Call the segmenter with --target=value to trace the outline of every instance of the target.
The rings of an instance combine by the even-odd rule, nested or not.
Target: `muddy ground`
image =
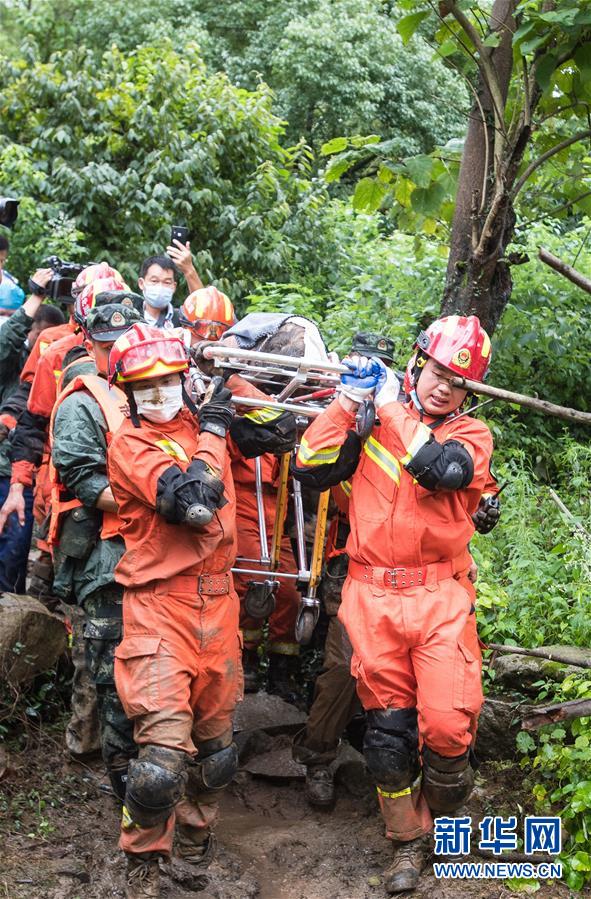
[[[390,859],[391,848],[384,838],[375,796],[354,758],[339,770],[338,798],[332,813],[313,811],[304,800],[302,779],[272,779],[252,775],[243,767],[222,802],[222,817],[218,831],[220,846],[219,856],[207,873],[197,878],[177,867],[163,877],[162,897],[172,899],[191,896],[209,899],[383,899],[382,873]],[[83,763],[71,761],[63,750],[59,732],[40,736],[25,753],[9,754],[7,769],[0,785],[0,899],[100,899],[123,896],[123,858],[116,848],[119,814],[114,798],[108,794],[99,759]],[[482,766],[469,811],[477,821],[486,813],[520,814],[523,773],[518,767],[488,764]],[[500,882],[437,882],[430,866],[414,896],[428,899],[497,899],[521,895]],[[537,894],[541,899],[566,899],[570,891],[560,883],[542,884]],[[265,735],[266,747],[288,755],[289,735]],[[252,763],[257,753],[245,752],[244,765]]]

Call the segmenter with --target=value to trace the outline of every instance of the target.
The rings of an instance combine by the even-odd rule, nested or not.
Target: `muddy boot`
[[[275,653],[269,653],[268,678],[268,693],[277,695],[285,701],[296,705],[301,699],[298,678],[300,671],[300,660],[298,656]]]
[[[242,655],[242,660],[244,680],[244,693],[253,693],[257,692],[259,685],[259,657],[256,649],[244,648]]]
[[[125,895],[126,899],[158,899],[160,895],[160,877],[158,857],[150,853],[145,856],[128,854],[127,858],[126,889]]]
[[[320,765],[316,766],[310,766],[306,768],[305,794],[308,801],[312,806],[320,808],[327,808],[333,805],[335,797],[335,790],[333,776],[330,768],[325,765]]]
[[[386,891],[391,895],[415,889],[418,884],[420,876],[426,864],[429,851],[429,837],[423,836],[407,842],[399,842],[394,844],[394,860],[385,873],[385,879],[384,883]]]
[[[215,834],[210,832],[201,843],[195,842],[181,826],[177,826],[177,852],[179,857],[192,865],[201,869],[207,868],[215,858],[217,850],[217,840]]]

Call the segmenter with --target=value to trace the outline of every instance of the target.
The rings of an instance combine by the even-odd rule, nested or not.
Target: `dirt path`
[[[201,880],[163,878],[163,899],[197,896],[201,899],[385,899],[380,875],[390,859],[390,848],[383,836],[375,798],[361,783],[341,784],[335,809],[330,813],[313,812],[305,803],[301,781],[274,782],[241,772],[223,802],[219,858]],[[101,763],[84,766],[66,761],[56,743],[45,743],[28,753],[11,758],[11,768],[0,786],[0,899],[100,899],[123,896],[123,860],[117,849],[118,813],[114,799],[101,789]],[[515,791],[522,773],[509,769],[501,772],[485,765],[470,810],[475,817],[487,813],[517,813]],[[500,882],[437,882],[430,868],[414,895],[420,899],[498,899],[516,895]],[[566,899],[570,892],[560,884],[542,885],[537,894],[541,899]]]

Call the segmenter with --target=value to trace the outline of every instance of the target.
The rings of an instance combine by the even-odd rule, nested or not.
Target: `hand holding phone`
[[[178,241],[184,246],[188,242],[189,238],[189,230],[187,227],[174,225],[171,228],[171,235],[170,244],[174,247],[174,240]]]

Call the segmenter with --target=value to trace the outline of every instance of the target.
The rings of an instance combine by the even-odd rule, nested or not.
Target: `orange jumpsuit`
[[[255,459],[246,459],[237,453],[232,461],[232,471],[236,493],[238,549],[238,556],[251,559],[260,557],[260,541],[255,479]],[[299,607],[300,595],[296,588],[294,580],[281,578],[276,593],[276,607],[269,617],[268,652],[284,655],[299,655],[299,646],[295,639],[295,624]],[[270,547],[275,519],[278,467],[276,458],[268,453],[261,456],[263,492],[268,543]],[[254,649],[262,642],[262,621],[246,616],[242,605],[249,581],[257,579],[255,575],[235,575],[235,586],[241,601],[241,623],[245,648]],[[269,400],[265,394],[238,376],[232,376],[228,381],[228,385],[235,396],[244,396]],[[289,537],[283,536],[280,558],[280,568],[281,572],[298,573]],[[260,568],[256,563],[239,562],[237,566],[247,568]],[[238,411],[247,415],[254,410],[245,407],[241,408],[237,402]],[[269,569],[261,568],[264,573]]]
[[[64,357],[71,348],[83,343],[83,335],[74,322],[48,329],[42,334],[46,348],[36,353],[38,341],[32,351],[21,375],[21,379],[25,380],[30,374],[31,366],[36,365],[27,405],[27,412],[35,416],[42,416],[48,420],[45,432],[46,443],[41,464],[38,468],[23,443],[28,442],[28,434],[22,441],[17,424],[13,444],[13,457],[11,483],[20,483],[28,487],[35,481],[34,517],[38,527],[43,528],[50,509],[51,493],[51,484],[49,478],[49,445],[47,437],[47,429],[57,394],[57,385],[62,371]],[[64,335],[47,346],[47,337],[65,331]],[[41,538],[37,540],[40,550],[49,551],[49,545]]]
[[[464,490],[431,492],[420,486],[402,466],[419,450],[429,432],[412,404],[390,403],[380,409],[380,421],[364,444],[356,471],[351,480],[350,511],[351,532],[345,549],[351,559],[339,614],[353,645],[352,671],[364,709],[417,709],[421,742],[434,752],[449,758],[459,756],[471,746],[482,701],[481,662],[474,620],[473,589],[466,577],[471,560],[467,547],[475,529],[471,517],[488,482],[493,439],[485,424],[467,416],[447,419],[435,431],[437,441],[458,440],[471,455],[474,465],[474,478]],[[348,431],[354,428],[355,418],[335,401],[306,431],[298,457],[298,467],[335,462]],[[378,792],[389,838],[408,840],[430,831],[433,819],[418,784],[397,793]]]
[[[127,419],[113,438],[108,453],[109,478],[118,507],[126,550],[116,569],[116,580],[124,585],[123,616],[123,639],[115,653],[115,683],[127,716],[134,721],[134,738],[137,745],[154,744],[196,756],[200,744],[217,739],[231,744],[233,709],[242,696],[242,679],[238,597],[233,589],[230,571],[236,555],[235,500],[227,442],[207,432],[200,434],[195,419],[184,409],[171,421],[161,426],[144,420],[138,429]],[[227,501],[203,531],[169,523],[155,511],[158,478],[173,463],[185,471],[193,459],[201,459],[222,476]],[[167,821],[152,827],[122,826],[120,848],[132,853],[157,852],[167,855],[171,852],[175,821],[196,831],[208,829],[217,817],[217,799],[209,797],[202,801],[181,800]]]

